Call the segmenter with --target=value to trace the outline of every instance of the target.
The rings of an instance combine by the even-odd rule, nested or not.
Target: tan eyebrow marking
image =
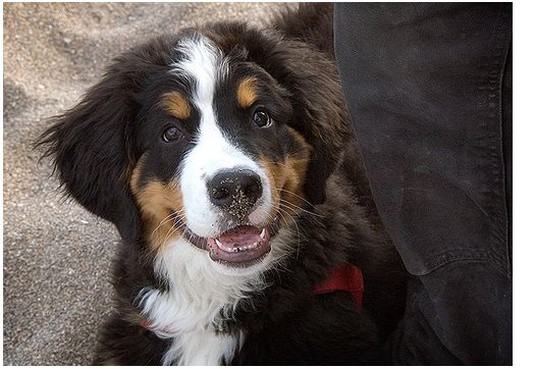
[[[247,77],[240,82],[237,89],[237,99],[238,105],[244,109],[246,109],[253,105],[257,98],[258,98],[258,94],[256,86],[256,79],[252,77]]]
[[[192,112],[191,107],[189,103],[185,97],[180,92],[174,91],[163,94],[162,105],[165,110],[170,114],[174,116],[179,119],[186,119],[190,117]]]

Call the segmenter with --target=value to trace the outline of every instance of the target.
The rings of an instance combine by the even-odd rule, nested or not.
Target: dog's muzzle
[[[271,238],[278,232],[280,223],[278,217],[274,218],[269,224],[263,225],[252,224],[249,218],[251,214],[259,205],[264,190],[260,176],[252,170],[246,168],[222,169],[207,181],[206,185],[209,201],[219,210],[222,224],[229,225],[220,234],[214,237],[201,237],[196,235],[189,229],[184,229],[184,234],[195,246],[209,252],[210,258],[214,261],[236,267],[247,267],[260,261],[271,251]]]

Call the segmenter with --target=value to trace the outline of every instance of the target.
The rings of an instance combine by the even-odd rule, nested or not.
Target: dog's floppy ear
[[[40,138],[36,145],[47,147],[44,156],[50,156],[55,164],[55,169],[66,192],[91,212],[115,224],[123,238],[130,239],[134,237],[138,226],[137,211],[128,184],[132,162],[128,140],[128,127],[136,112],[136,105],[132,96],[135,68],[127,58],[116,59],[102,80],[89,90],[81,102],[72,109],[61,115],[53,118],[53,124]]]
[[[289,124],[299,132],[311,145],[313,149],[304,189],[309,200],[315,204],[319,204],[325,201],[325,186],[328,178],[339,164],[343,154],[343,148],[351,138],[348,115],[338,75],[334,63],[318,51],[298,41],[283,41],[277,43],[273,51],[273,57],[269,59],[269,70],[277,79],[291,94],[293,99],[292,103],[294,112],[292,120]]]
[[[44,156],[51,157],[55,163],[55,169],[65,190],[83,206],[97,215],[114,223],[124,240],[132,240],[136,237],[140,223],[139,216],[129,185],[132,170],[139,155],[135,150],[133,143],[133,123],[138,113],[139,107],[138,95],[145,87],[148,79],[167,70],[170,60],[170,52],[177,39],[172,36],[163,36],[127,52],[116,58],[101,81],[89,90],[81,102],[72,109],[54,119],[54,124],[40,138],[36,145],[47,147]]]

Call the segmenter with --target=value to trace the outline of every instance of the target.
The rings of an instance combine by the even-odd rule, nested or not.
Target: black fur
[[[247,331],[247,340],[231,364],[365,364],[384,363],[379,354],[381,342],[395,326],[402,314],[404,294],[404,269],[377,216],[350,126],[350,122],[332,56],[330,6],[302,6],[300,12],[290,12],[277,18],[275,26],[279,33],[254,29],[244,24],[224,23],[207,26],[201,30],[211,38],[227,53],[233,52],[264,69],[286,92],[291,112],[287,125],[298,131],[314,149],[304,187],[310,210],[320,217],[303,213],[295,221],[300,231],[300,241],[283,270],[266,271],[265,277],[272,285],[239,304],[234,319],[224,321],[221,327],[223,332]],[[153,257],[144,234],[144,225],[129,185],[132,170],[144,151],[138,136],[150,86],[165,84],[161,76],[171,62],[173,46],[188,30],[181,35],[164,36],[129,51],[116,59],[102,80],[90,90],[79,105],[55,119],[54,125],[41,137],[40,144],[47,147],[46,154],[54,159],[59,176],[67,192],[89,210],[116,225],[124,241],[119,251],[114,273],[114,284],[117,294],[117,313],[103,329],[95,363],[158,364],[169,343],[135,324],[141,319],[135,299],[142,287],[149,286],[165,289],[166,285],[154,275],[152,264]],[[346,263],[355,263],[363,270],[365,281],[364,311],[355,306],[349,294],[342,292],[318,296],[313,294],[313,286],[325,279],[331,268]],[[311,24],[315,25],[312,31],[305,27]],[[239,53],[246,48],[246,56]]]

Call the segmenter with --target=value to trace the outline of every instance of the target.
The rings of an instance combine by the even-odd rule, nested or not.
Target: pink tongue
[[[262,257],[270,251],[269,234],[267,230],[261,230],[252,226],[239,226],[221,234],[218,238],[208,238],[208,248],[210,253],[210,257],[215,261],[221,261],[230,263],[236,266],[244,266]]]
[[[260,235],[262,230],[252,226],[240,226],[226,232],[219,236],[218,240],[221,242],[220,248],[226,251],[230,252],[237,251],[237,249],[249,248],[253,247],[254,243],[258,242],[258,243],[262,240]]]

